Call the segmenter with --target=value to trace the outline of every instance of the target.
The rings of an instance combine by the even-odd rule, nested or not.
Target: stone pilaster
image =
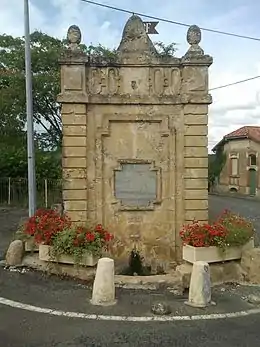
[[[85,55],[80,50],[79,45],[81,38],[81,33],[78,27],[72,25],[68,31],[69,50],[61,57],[60,63],[61,65],[61,92],[57,98],[62,104],[61,115],[62,113],[63,133],[62,163],[63,169],[63,198],[64,210],[73,222],[86,222],[87,208],[87,140],[86,136],[87,130],[87,105],[86,82],[86,69],[85,65],[86,59]]]
[[[87,163],[86,130],[87,123],[86,112],[86,105],[82,104],[64,104],[62,108],[63,136],[63,158],[62,162],[63,168],[63,191],[64,209],[65,211],[73,221],[86,221],[87,199]]]
[[[196,26],[191,26],[188,31],[187,36],[187,40],[190,45],[189,49],[183,58],[183,88],[184,98],[188,102],[184,107],[184,128],[185,135],[184,160],[185,164],[184,169],[185,193],[185,224],[195,220],[204,222],[208,220],[208,134],[208,106],[211,102],[211,97],[208,93],[208,68],[212,62],[212,57],[205,55],[199,44],[201,39],[201,34],[200,29]]]

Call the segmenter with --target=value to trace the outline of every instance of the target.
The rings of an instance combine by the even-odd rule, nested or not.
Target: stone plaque
[[[151,206],[153,202],[157,200],[157,174],[156,170],[151,169],[151,164],[145,163],[125,163],[120,165],[122,169],[115,171],[115,195],[116,199],[120,200],[123,206],[139,208],[143,208]]]

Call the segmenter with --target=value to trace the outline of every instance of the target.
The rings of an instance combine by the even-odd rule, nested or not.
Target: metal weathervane
[[[157,21],[153,21],[149,22],[143,22],[144,24],[145,29],[147,34],[159,34],[157,30],[156,31],[156,26],[157,26],[159,22]]]

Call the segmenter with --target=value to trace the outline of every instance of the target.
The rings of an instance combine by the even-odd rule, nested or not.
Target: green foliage
[[[100,256],[104,247],[112,240],[112,235],[103,229],[103,227],[99,224],[93,230],[89,230],[89,229],[83,226],[72,226],[63,230],[55,235],[52,241],[52,257],[58,260],[61,255],[69,255],[73,257],[76,264],[79,264],[85,254]]]
[[[236,247],[245,245],[255,234],[255,230],[252,223],[248,220],[239,215],[227,210],[224,210],[217,220],[210,224],[206,223],[200,223],[196,221],[183,226],[180,232],[180,236],[184,244],[193,246],[194,247],[205,247],[214,246],[219,247],[220,250],[223,251],[230,247]]]
[[[38,31],[31,33],[31,51],[34,119],[35,123],[36,171],[37,177],[46,178],[44,177],[55,178],[60,177],[61,165],[60,152],[62,136],[60,105],[55,101],[60,90],[60,76],[59,57],[67,50],[67,42]],[[24,37],[13,37],[5,34],[0,36],[0,152],[0,177],[27,177],[26,134],[24,130],[26,123],[25,63],[24,54]],[[80,48],[90,57],[91,62],[102,63],[112,63],[116,61],[116,49],[111,50],[101,45],[86,47],[83,43]],[[175,51],[175,44],[165,45],[160,41],[155,44],[160,56],[164,58],[171,57]]]
[[[91,45],[87,47],[88,46],[81,46],[81,49],[89,56],[92,63],[107,64],[112,64],[116,62],[117,54],[116,49],[111,50],[107,48],[100,44],[96,46]]]
[[[62,136],[60,106],[56,101],[57,96],[60,91],[60,76],[59,57],[66,51],[67,47],[66,40],[60,40],[35,30],[31,35],[31,53],[32,73],[33,95],[33,107],[35,123],[44,131],[36,135],[42,146],[51,149],[60,147]],[[1,116],[0,127],[1,132],[8,131],[5,129],[16,129],[21,131],[24,127],[26,123],[26,104],[25,81],[24,38],[0,35],[0,90],[1,94],[0,111]],[[88,47],[81,45],[82,50],[88,55],[96,59],[114,60],[115,54],[115,50],[110,50],[100,45],[96,47],[91,45]]]
[[[35,155],[36,167],[36,174],[37,178],[51,178],[55,179],[61,177],[61,157],[60,153],[61,135],[61,126],[60,107],[56,101],[56,97],[59,91],[59,68],[58,59],[62,51],[66,46],[65,42],[59,40],[39,32],[34,32],[31,36],[31,45],[33,84],[34,117],[37,131],[41,127],[44,131],[35,133],[35,143],[36,151]],[[27,171],[26,134],[24,130],[26,123],[25,67],[24,54],[24,39],[5,35],[0,35],[0,67],[1,71],[0,80],[0,112],[1,116],[0,121],[0,177],[27,177]],[[45,149],[56,149],[56,151],[51,152]]]
[[[65,48],[65,44],[61,40],[53,38],[45,34],[36,31],[31,36],[31,54],[32,66],[34,114],[35,122],[49,135],[49,139],[55,148],[60,142],[61,138],[61,126],[60,107],[55,100],[59,91],[59,70],[58,59],[61,53]],[[3,128],[2,117],[7,118],[13,127],[22,129],[26,122],[26,109],[25,76],[24,45],[24,39],[5,35],[0,35],[0,64],[2,68],[0,79],[1,97],[0,112],[2,116],[0,127]]]
[[[62,175],[61,155],[61,151],[55,151],[49,152],[37,151],[36,154],[35,158],[36,166],[36,179],[40,179],[45,178],[56,180],[54,179],[60,179]]]
[[[58,61],[60,56],[67,50],[67,42],[50,36],[36,30],[31,36],[31,53],[33,86],[34,116],[36,123],[46,132],[43,135],[45,144],[52,148],[60,146],[62,134],[61,127],[60,105],[56,102],[56,98],[60,90],[60,70]],[[25,71],[24,50],[24,38],[0,35],[0,66],[1,72],[0,81],[1,99],[0,108],[1,120],[0,129],[3,125],[3,120],[14,128],[20,129],[25,125],[26,119]],[[87,47],[82,43],[81,48],[93,61],[111,63],[116,60],[116,50],[107,48],[101,45],[95,46],[91,45]],[[156,42],[155,45],[161,57],[171,57],[176,51],[174,43],[165,46],[162,42]]]
[[[209,184],[213,186],[217,178],[218,180],[224,166],[226,162],[226,154],[223,150],[222,148],[218,148],[215,154],[210,154],[209,157],[208,172]]]
[[[167,45],[166,46],[163,42],[159,41],[160,42],[155,42],[154,45],[156,48],[158,53],[161,58],[166,58],[164,59],[170,58],[174,56],[177,50],[176,45],[176,43],[171,43]]]
[[[13,178],[22,177],[27,177],[28,168],[27,167],[27,156],[26,147],[14,148],[16,147],[10,147],[7,149],[0,151],[0,177],[3,178],[9,177]],[[51,179],[57,179],[61,178],[61,154],[56,151],[50,152],[46,152],[37,150],[35,154],[36,172],[36,179],[42,179],[46,178]]]
[[[60,234],[59,232],[59,236],[54,238],[53,243],[53,249],[52,256],[58,260],[59,256],[63,255],[64,254],[73,256],[74,259],[76,263],[79,263],[82,258],[84,251],[85,250],[81,247],[74,247],[73,244],[74,239],[76,234],[75,229],[72,229],[68,230],[63,230]]]
[[[222,242],[219,246],[223,248],[232,247],[242,246],[246,244],[255,234],[255,230],[253,224],[248,220],[238,214],[233,213],[229,210],[225,210],[222,214],[218,220],[218,223],[222,224],[226,230],[226,235]]]
[[[83,256],[86,251],[83,247],[74,245],[74,240],[76,236],[76,230],[72,228],[73,229],[63,230],[61,233],[57,234],[53,241],[52,257],[58,260],[60,256],[64,255],[68,255],[72,256],[76,264],[79,264],[82,259]],[[84,234],[80,235],[80,236],[82,240],[80,241],[84,242]],[[97,247],[93,247],[93,253],[95,249],[96,250]]]

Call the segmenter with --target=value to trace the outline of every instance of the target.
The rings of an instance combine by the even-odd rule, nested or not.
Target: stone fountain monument
[[[207,221],[208,217],[208,106],[211,102],[211,97],[208,92],[208,68],[212,63],[212,58],[204,53],[200,46],[201,32],[197,26],[192,26],[188,29],[187,36],[189,47],[186,54],[182,58],[172,57],[164,58],[160,57],[145,30],[142,20],[134,14],[126,23],[116,57],[109,62],[94,61],[80,49],[81,33],[77,26],[70,27],[68,31],[69,49],[60,59],[61,69],[61,92],[57,98],[62,106],[63,138],[63,199],[64,209],[74,222],[101,223],[116,236],[112,251],[115,260],[126,260],[133,248],[139,249],[147,264],[155,264],[168,268],[183,256],[179,232],[182,225],[195,219],[199,221]]]

